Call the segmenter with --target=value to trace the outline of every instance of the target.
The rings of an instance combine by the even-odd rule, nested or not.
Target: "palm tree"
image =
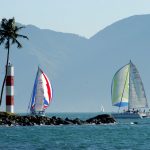
[[[15,18],[8,19],[8,20],[5,18],[4,17],[1,21],[0,26],[0,45],[3,44],[4,44],[6,49],[7,49],[7,55],[6,66],[6,70],[2,86],[1,90],[0,101],[0,105],[1,105],[3,93],[4,86],[6,79],[7,73],[7,69],[9,61],[10,43],[11,44],[17,44],[17,48],[22,48],[22,44],[16,39],[19,37],[28,39],[28,37],[23,35],[18,34],[18,30],[19,31],[23,28],[25,27],[20,26],[22,27],[18,27],[15,22]]]

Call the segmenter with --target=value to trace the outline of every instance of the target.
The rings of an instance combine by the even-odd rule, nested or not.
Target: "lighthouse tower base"
[[[6,82],[6,112],[13,113],[14,113],[14,69],[13,65],[9,63],[7,67],[7,71]]]

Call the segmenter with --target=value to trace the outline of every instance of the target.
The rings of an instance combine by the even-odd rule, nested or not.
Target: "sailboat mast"
[[[129,97],[128,102],[128,111],[129,109],[130,101],[131,95],[130,97],[131,84],[131,65],[132,63],[130,59],[129,68],[129,92],[128,99]]]
[[[128,78],[128,74],[129,74],[129,78],[130,78],[130,67],[128,72],[127,72],[125,81],[122,94],[121,96],[121,100],[119,105],[118,112],[119,113],[122,101],[123,96],[124,94],[126,83]],[[130,66],[130,63],[129,64]],[[129,80],[130,80],[131,79],[129,79]]]
[[[33,90],[32,91],[29,103],[28,107],[28,111],[32,112],[31,111],[31,107],[33,106],[31,106],[33,103],[33,94],[36,92],[34,92],[36,89],[36,82],[34,82]],[[38,70],[36,74],[36,80],[34,81],[37,81],[38,73],[40,68],[39,67],[38,65]]]

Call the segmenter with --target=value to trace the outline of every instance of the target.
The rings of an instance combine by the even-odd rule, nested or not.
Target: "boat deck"
[[[142,112],[141,113],[139,112],[122,112],[120,113],[114,113],[110,114],[115,118],[118,119],[141,119],[147,117],[147,114]],[[149,116],[150,118],[150,113]]]

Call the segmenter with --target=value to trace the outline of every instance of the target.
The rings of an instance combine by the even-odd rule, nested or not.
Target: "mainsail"
[[[130,90],[129,97],[129,104],[128,108],[130,109],[135,108],[144,108],[148,107],[148,104],[147,99],[145,93],[144,87],[138,71],[135,65],[131,62],[130,63],[130,87],[129,92]]]
[[[130,61],[130,63],[124,66],[116,72],[116,73],[113,78],[112,83],[111,91],[112,97],[112,104],[115,106],[121,107],[128,106],[128,109],[139,108],[144,108],[148,107],[148,105],[144,89],[143,84],[138,71],[135,65]]]
[[[44,111],[49,105],[52,99],[52,90],[50,82],[48,78],[44,72],[39,68],[38,69],[36,77],[34,84],[31,100],[30,112],[33,114],[37,114],[41,112],[45,112]]]
[[[104,112],[104,108],[102,104],[101,108],[101,112]]]

